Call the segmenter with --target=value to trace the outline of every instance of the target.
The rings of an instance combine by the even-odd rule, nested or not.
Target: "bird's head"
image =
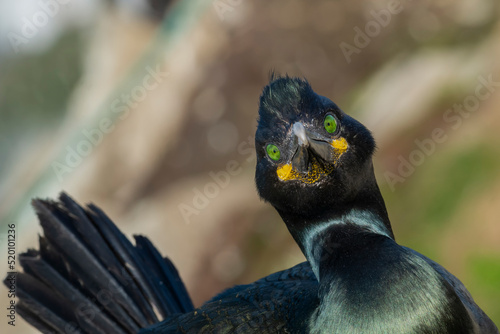
[[[271,82],[264,88],[260,98],[258,126],[255,139],[257,156],[256,183],[260,196],[271,204],[281,213],[285,212],[311,217],[347,204],[375,182],[371,160],[375,147],[375,142],[370,132],[360,123],[347,115],[331,100],[315,93],[307,81],[299,78],[280,77],[271,78]]]

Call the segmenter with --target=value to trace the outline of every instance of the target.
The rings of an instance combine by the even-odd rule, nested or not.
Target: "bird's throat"
[[[295,240],[310,263],[317,278],[320,280],[320,275],[321,267],[329,257],[335,256],[336,252],[339,248],[350,246],[348,240],[352,240],[352,236],[362,233],[367,233],[386,237],[394,239],[392,230],[383,199],[377,186],[376,192],[371,192],[379,195],[367,197],[362,196],[347,205],[336,205],[332,204],[332,209],[328,212],[317,213],[317,215],[302,216],[298,213],[285,212],[278,210],[287,227]]]
[[[334,165],[328,164],[323,164],[314,157],[311,157],[310,165],[309,169],[307,173],[300,173],[293,169],[292,164],[286,164],[278,168],[277,171],[278,178],[283,181],[298,180],[305,183],[310,184],[314,183],[318,181],[323,177],[332,173],[334,169]]]

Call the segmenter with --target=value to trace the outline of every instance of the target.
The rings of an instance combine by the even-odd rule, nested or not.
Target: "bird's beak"
[[[306,183],[315,183],[323,176],[332,172],[340,157],[347,149],[348,145],[344,137],[335,138],[330,141],[326,140],[319,135],[312,132],[307,131],[301,122],[295,122],[292,127],[293,145],[295,152],[290,161],[287,163],[278,167],[277,172],[278,178],[284,181],[289,180],[299,180]]]
[[[293,124],[292,129],[293,134],[298,144],[294,155],[291,162],[294,169],[300,173],[307,173],[309,169],[309,165],[312,157],[309,155],[313,154],[325,162],[334,163],[338,154],[336,145],[336,142],[328,142],[323,140],[319,140],[308,134],[302,123],[298,122]]]
[[[292,168],[301,173],[307,173],[309,168],[309,154],[308,150],[311,141],[307,134],[305,129],[302,123],[297,122],[293,124],[292,131],[294,136],[298,142],[298,146],[296,151],[292,159]]]

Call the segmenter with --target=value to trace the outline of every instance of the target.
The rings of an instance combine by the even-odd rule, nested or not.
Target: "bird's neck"
[[[317,215],[305,215],[279,212],[291,233],[312,267],[315,274],[319,281],[326,265],[330,266],[334,257],[338,254],[339,250],[344,250],[353,247],[359,235],[369,234],[383,236],[384,238],[394,239],[392,230],[383,199],[375,182],[375,189],[367,189],[366,194],[361,194],[355,199],[344,205],[332,205],[332,210]]]

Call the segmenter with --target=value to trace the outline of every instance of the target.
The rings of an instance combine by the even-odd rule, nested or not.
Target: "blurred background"
[[[379,145],[374,164],[398,243],[411,247],[438,262],[462,280],[480,306],[500,326],[500,107],[500,3],[494,0],[382,1],[215,0],[211,1],[101,0],[29,0],[0,3],[0,267],[7,272],[6,224],[17,224],[17,253],[36,245],[40,230],[30,205],[31,197],[55,197],[63,189],[81,203],[93,202],[102,208],[127,235],[146,234],[160,250],[174,261],[197,306],[219,291],[234,284],[247,283],[305,260],[276,212],[258,199],[253,181],[255,162],[253,137],[256,127],[258,99],[271,71],[307,78],[315,91],[328,97],[371,129]],[[5,318],[0,325],[2,332],[29,333],[34,331],[18,317],[15,329],[6,325]],[[8,302],[5,289],[0,298],[3,306]]]

